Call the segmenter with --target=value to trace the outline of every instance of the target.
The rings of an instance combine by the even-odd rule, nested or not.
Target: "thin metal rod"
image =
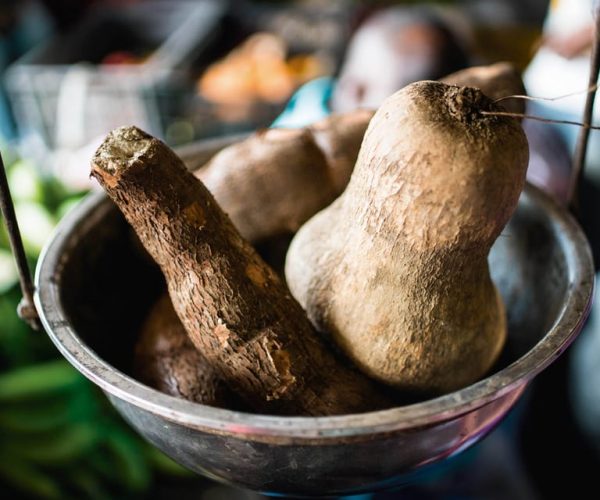
[[[498,98],[492,102],[497,103],[510,99],[518,99],[534,101],[556,101],[590,92],[597,90],[597,84],[595,84],[582,91],[571,92],[571,93],[553,97],[546,97],[522,95],[511,95],[505,96]]]
[[[584,126],[580,130],[574,156],[574,160],[567,199],[571,210],[575,215],[579,215],[579,191],[580,185],[583,179],[583,175],[588,146],[590,130],[589,125],[591,124],[596,93],[596,86],[600,72],[600,17],[597,10],[594,13],[595,25],[588,86],[594,90],[587,94],[583,116],[583,123],[589,126]]]
[[[11,247],[17,266],[22,294],[23,298],[18,307],[18,313],[20,317],[35,329],[39,329],[40,324],[33,300],[34,288],[22,240],[17,221],[11,194],[8,183],[4,163],[0,152],[0,208],[6,225]]]
[[[588,128],[594,130],[600,130],[600,126],[589,125],[584,123],[570,120],[565,120],[548,118],[532,115],[522,113],[518,113],[498,111],[479,111],[479,114],[483,115],[496,116],[507,116],[511,117],[524,118],[532,120],[539,121],[544,123],[559,124],[564,124],[578,126]]]

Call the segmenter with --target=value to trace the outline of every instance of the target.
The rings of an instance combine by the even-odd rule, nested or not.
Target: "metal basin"
[[[142,253],[123,218],[104,195],[93,195],[63,220],[39,261],[36,275],[37,287],[36,304],[46,330],[62,354],[86,376],[103,389],[119,412],[147,439],[183,465],[205,476],[262,492],[296,495],[317,495],[354,493],[401,485],[425,466],[457,453],[481,439],[507,414],[534,376],[556,359],[577,335],[588,312],[593,286],[593,265],[587,241],[572,218],[537,189],[527,185],[517,211],[489,256],[494,279],[508,305],[509,339],[501,359],[487,378],[459,391],[444,396],[385,411],[321,418],[267,416],[212,408],[168,396],[139,383],[129,375],[137,328],[162,286],[160,273]],[[201,143],[181,152],[190,165],[198,165],[225,143]]]

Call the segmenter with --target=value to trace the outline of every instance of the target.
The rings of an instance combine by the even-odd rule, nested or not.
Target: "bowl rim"
[[[389,409],[350,415],[318,417],[261,415],[206,406],[162,393],[141,383],[121,372],[99,357],[76,333],[70,323],[60,298],[60,287],[56,274],[66,249],[74,244],[78,227],[90,223],[114,207],[103,193],[91,193],[60,222],[39,257],[35,279],[35,302],[43,327],[63,356],[84,375],[110,395],[184,426],[202,429],[206,431],[240,435],[257,438],[322,439],[347,438],[412,429],[452,419],[490,403],[526,384],[560,355],[579,333],[590,309],[594,283],[594,266],[588,242],[583,232],[573,217],[550,197],[534,186],[527,184],[519,203],[539,204],[546,215],[550,228],[563,250],[568,267],[569,283],[566,300],[553,326],[535,346],[508,366],[465,388],[426,401]]]

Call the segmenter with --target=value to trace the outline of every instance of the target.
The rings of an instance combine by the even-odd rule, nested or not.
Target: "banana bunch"
[[[31,331],[17,316],[16,309],[20,296],[17,284],[17,277],[5,232],[0,219],[0,498],[71,499],[112,499],[140,497],[149,490],[158,474],[180,475],[188,473],[132,432],[112,408],[102,393],[60,357],[45,334]],[[27,253],[33,267],[40,248],[57,220],[82,194],[71,194],[52,178],[42,179],[29,163],[14,160],[8,170],[8,176]]]
[[[10,499],[22,494],[33,498],[64,499],[99,499],[130,498],[147,490],[156,471],[183,473],[178,467],[131,432],[127,426],[115,415],[102,395],[64,360],[58,359],[9,371],[0,375],[0,482],[12,493]]]

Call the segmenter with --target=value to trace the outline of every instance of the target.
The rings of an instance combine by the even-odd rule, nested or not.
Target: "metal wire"
[[[16,263],[18,271],[21,290],[23,297],[18,307],[17,311],[22,320],[26,321],[33,329],[40,330],[40,321],[33,301],[34,287],[21,236],[8,183],[4,163],[0,152],[0,208],[6,225],[11,247]]]
[[[581,129],[576,146],[573,164],[573,168],[568,193],[568,200],[571,210],[575,215],[579,215],[579,188],[582,181],[588,147],[590,129],[589,125],[591,124],[596,93],[596,88],[586,95],[587,96],[583,116],[583,122],[586,126]],[[595,20],[594,39],[590,64],[589,82],[589,87],[596,86],[600,72],[600,17],[595,7]]]

